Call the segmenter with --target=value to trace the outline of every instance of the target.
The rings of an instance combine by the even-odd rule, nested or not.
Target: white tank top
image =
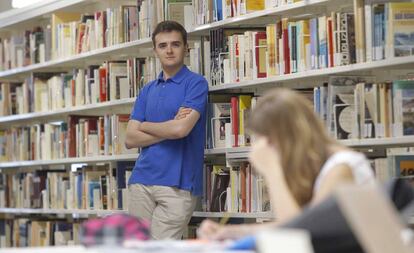
[[[365,156],[361,153],[349,150],[345,150],[343,151],[339,151],[330,156],[321,169],[321,170],[315,181],[313,192],[314,195],[319,189],[322,182],[328,173],[337,166],[345,164],[345,165],[349,166],[353,174],[354,180],[357,185],[368,184],[373,184],[375,181],[375,177],[372,169],[368,161]]]

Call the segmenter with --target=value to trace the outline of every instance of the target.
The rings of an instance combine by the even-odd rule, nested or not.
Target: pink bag
[[[148,221],[126,214],[115,214],[100,218],[93,219],[83,222],[81,229],[81,243],[87,246],[106,244],[122,244],[123,241],[128,239],[139,240],[146,240],[150,239],[150,224]]]

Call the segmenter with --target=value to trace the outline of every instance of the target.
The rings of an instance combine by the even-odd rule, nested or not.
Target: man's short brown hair
[[[169,20],[167,21],[165,21],[158,23],[152,34],[152,40],[154,48],[155,48],[156,44],[155,40],[155,36],[160,33],[165,32],[177,31],[177,32],[181,33],[184,44],[185,45],[187,45],[187,33],[184,27],[179,23],[175,21]]]

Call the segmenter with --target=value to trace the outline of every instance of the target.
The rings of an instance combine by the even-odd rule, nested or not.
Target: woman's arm
[[[322,180],[319,188],[316,192],[312,199],[311,203],[312,205],[317,204],[333,193],[333,191],[337,188],[339,184],[348,183],[354,183],[354,177],[351,168],[345,164],[339,164],[331,169],[325,176]]]
[[[278,223],[276,222],[271,222],[255,224],[248,224],[226,225],[222,225],[216,222],[205,219],[201,224],[197,232],[197,237],[201,239],[214,240],[238,239],[246,236],[257,234],[256,233],[265,229],[276,227]]]
[[[301,209],[292,194],[285,179],[284,172],[281,165],[279,152],[276,147],[270,144],[267,138],[261,137],[254,140],[249,158],[253,166],[263,177],[266,183],[272,206],[275,212],[276,218],[279,223],[282,223],[286,221],[300,213]]]

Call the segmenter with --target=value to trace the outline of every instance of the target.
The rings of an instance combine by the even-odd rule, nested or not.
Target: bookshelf
[[[414,141],[414,137],[404,137],[382,138],[365,139],[361,139],[339,140],[342,144],[352,148],[383,148],[396,146],[403,147],[408,147],[413,145]],[[250,151],[250,147],[232,147],[230,148],[223,148],[208,150],[206,150],[206,153],[212,153],[215,151],[222,153],[225,153],[228,159],[247,159]]]
[[[0,128],[6,128],[12,126],[20,125],[31,122],[31,123],[36,122],[44,122],[56,118],[61,118],[67,115],[73,114],[80,115],[86,115],[90,114],[97,115],[95,114],[102,115],[109,109],[115,112],[124,112],[128,110],[132,106],[135,101],[135,98],[128,98],[114,101],[110,101],[79,106],[74,107],[70,108],[66,108],[58,109],[53,111],[41,112],[30,113],[17,115],[13,115],[0,117]]]
[[[324,8],[324,5],[330,2],[341,2],[337,0],[332,1],[328,0],[308,0],[299,2],[287,4],[258,11],[252,12],[247,14],[229,18],[211,23],[196,26],[189,30],[189,34],[192,35],[204,34],[212,29],[224,27],[232,27],[245,26],[249,25],[265,24],[269,23],[269,19],[274,19],[274,16],[286,16],[297,13],[303,12],[306,7],[306,11],[310,13],[316,13],[321,12],[321,8]]]
[[[305,70],[295,73],[275,75],[264,78],[253,78],[236,82],[231,81],[209,86],[210,95],[222,93],[253,93],[258,96],[271,87],[283,86],[297,88],[304,88],[314,87],[327,81],[330,76],[339,75],[362,75],[379,76],[382,81],[388,80],[387,74],[394,71],[398,72],[397,76],[404,72],[410,73],[414,66],[414,56],[394,57],[373,61],[355,63],[347,65]],[[192,24],[187,28],[190,40],[201,40],[205,43],[206,36],[210,35],[212,31],[219,29],[243,29],[248,30],[252,27],[265,27],[269,24],[284,18],[298,20],[327,15],[338,8],[345,12],[353,12],[353,1],[329,0],[306,0],[297,2],[286,3],[279,6],[203,24]],[[106,61],[128,60],[132,57],[144,57],[151,56],[152,40],[146,37],[140,39],[95,49],[69,56],[0,71],[0,83],[7,82],[22,82],[34,73],[56,73],[69,72],[75,69],[85,69],[92,65],[100,65]],[[0,36],[15,30],[33,29],[34,24],[44,24],[48,22],[52,14],[57,11],[91,13],[106,8],[113,7],[126,3],[136,3],[136,0],[117,2],[119,1],[75,0],[47,0],[29,7],[0,14]],[[102,116],[108,114],[128,114],[136,98],[132,97],[102,102],[93,103],[48,111],[9,115],[0,117],[0,129],[5,131],[12,128],[36,124],[41,124],[57,120],[63,120],[71,115],[94,116]],[[56,167],[68,168],[71,164],[80,164],[97,165],[108,164],[111,169],[119,162],[134,162],[139,154],[112,154],[39,160],[19,161],[0,161],[0,172],[14,172],[19,173],[27,170],[48,169]],[[114,213],[125,213],[124,210],[45,209],[32,208],[0,208],[0,214],[12,215],[57,216],[61,217],[84,218],[96,216],[103,216]],[[339,140],[345,145],[358,149],[373,149],[385,150],[389,148],[414,146],[414,136]],[[226,165],[239,165],[247,160],[250,147],[231,147],[206,148],[205,157],[218,157],[225,160]],[[271,212],[267,211],[250,212],[213,212],[195,211],[193,217],[219,218],[229,216],[233,218],[258,219],[270,219],[274,218]],[[208,72],[210,59],[205,59],[204,74]],[[202,45],[199,53],[205,57],[206,53]],[[409,221],[414,225],[414,215]],[[392,81],[396,77],[390,77]]]
[[[197,211],[193,213],[193,217],[213,218],[220,218],[230,216],[228,217],[234,218],[253,219],[273,219],[275,218],[271,212],[266,212],[246,213],[239,213],[211,212],[197,212]]]
[[[0,214],[19,215],[46,215],[67,216],[71,216],[74,218],[86,217],[84,218],[95,216],[101,217],[112,214],[117,213],[127,213],[127,211],[121,210],[92,210],[70,209],[41,209],[19,208],[0,208]],[[254,219],[274,219],[272,212],[248,213],[235,213],[213,212],[206,212],[196,211],[193,213],[193,217],[206,218],[220,218],[224,217],[229,216],[233,218]]]
[[[8,162],[4,162],[0,163],[0,169],[10,169],[27,167],[42,166],[65,165],[75,164],[82,163],[95,164],[112,162],[117,161],[134,161],[138,158],[138,153],[136,154],[109,155],[106,156],[104,155],[92,157],[83,157],[69,158],[49,160],[27,161]]]
[[[209,155],[224,154],[226,153],[227,148],[216,148],[212,149],[206,149],[205,151],[205,155]]]
[[[25,76],[31,72],[56,71],[60,71],[63,69],[70,69],[74,67],[84,67],[102,62],[102,59],[112,59],[116,54],[116,59],[128,58],[132,55],[139,55],[141,50],[148,55],[148,49],[152,46],[150,37],[139,40],[94,50],[76,55],[68,58],[52,60],[44,63],[33,64],[28,66],[13,69],[0,72],[0,77],[3,80],[15,80]],[[319,7],[333,0],[309,0],[280,6],[267,10],[260,11],[224,20],[210,24],[196,26],[188,31],[189,37],[204,35],[209,31],[216,28],[224,28],[238,26],[246,26],[253,23],[261,22],[266,25],[270,21],[258,21],[264,16],[288,15],[293,11],[298,12],[309,11],[317,13],[322,11],[319,8],[314,10],[310,7]],[[45,13],[61,10],[66,8],[57,6]],[[75,3],[84,3],[89,1],[87,0],[73,2],[73,7],[82,8]],[[31,21],[30,16],[24,21]],[[55,2],[52,0],[48,2]],[[340,0],[334,0],[338,2]]]
[[[86,66],[102,63],[102,59],[107,59],[109,60],[114,58],[119,59],[131,57],[131,55],[138,55],[143,53],[139,51],[140,48],[144,48],[147,55],[152,44],[151,39],[148,38],[107,47],[86,52],[63,59],[52,60],[44,63],[39,63],[19,68],[3,71],[0,74],[0,78],[4,78],[4,80],[18,80],[32,72],[56,72],[77,67],[82,68]]]
[[[0,14],[0,29],[11,28],[20,24],[28,22],[38,22],[43,19],[43,16],[52,12],[64,9],[75,11],[80,9],[86,5],[91,3],[91,1],[85,0],[45,0],[26,7],[18,9],[14,9]]]
[[[108,215],[116,213],[126,213],[126,211],[120,210],[91,210],[69,209],[41,209],[19,208],[0,208],[0,214],[3,213],[11,215],[44,215],[67,216],[72,216],[72,218],[86,218],[94,216],[102,217]]]
[[[341,142],[345,145],[356,148],[364,147],[367,148],[371,147],[374,148],[378,148],[393,147],[398,146],[402,147],[407,146],[412,146],[414,142],[414,138],[412,136],[408,137],[396,137],[388,138],[366,139],[345,140],[341,140]]]
[[[65,165],[79,163],[88,163],[92,164],[108,162],[119,161],[135,161],[139,154],[135,154],[108,155],[104,156],[104,155],[92,157],[84,157],[68,158],[48,160],[28,161],[4,162],[0,162],[0,169],[10,169],[27,167],[42,166],[61,165]],[[226,149],[209,149],[204,151],[206,156],[211,155],[222,155],[226,154]],[[236,147],[235,150],[239,150]]]
[[[357,73],[363,71],[372,71],[374,74],[390,68],[396,69],[400,67],[406,68],[410,68],[414,67],[414,56],[408,56],[406,57],[400,57],[391,59],[387,59],[373,62],[367,62],[335,67],[322,69],[310,70],[302,72],[277,76],[266,78],[262,78],[234,83],[227,83],[210,87],[210,92],[222,91],[230,89],[256,88],[265,85],[276,85],[281,82],[290,83],[297,81],[303,81],[304,79],[319,78],[325,78],[331,75],[337,75]]]

